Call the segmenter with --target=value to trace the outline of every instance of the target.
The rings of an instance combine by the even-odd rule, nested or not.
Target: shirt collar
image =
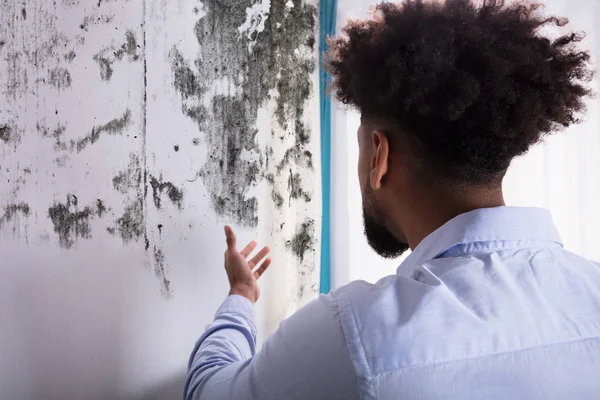
[[[401,274],[410,273],[414,265],[433,259],[456,245],[478,242],[487,242],[496,241],[513,242],[517,241],[554,243],[562,246],[562,241],[550,214],[547,210],[536,208],[514,207],[495,207],[478,209],[456,216],[426,237],[414,250],[399,267],[397,272]]]

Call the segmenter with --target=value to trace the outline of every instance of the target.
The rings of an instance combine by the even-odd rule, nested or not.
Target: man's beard
[[[363,213],[364,231],[369,244],[377,254],[385,258],[393,259],[400,256],[409,249],[409,244],[398,241],[384,225],[382,219],[377,217],[378,213],[371,211],[373,208],[372,203],[367,206],[363,205]]]

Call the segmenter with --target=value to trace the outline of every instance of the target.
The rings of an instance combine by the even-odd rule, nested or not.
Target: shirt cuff
[[[235,294],[233,294],[228,296],[215,315],[215,319],[232,313],[239,315],[247,322],[250,328],[252,335],[255,339],[257,334],[256,323],[256,317],[253,303],[245,297]]]

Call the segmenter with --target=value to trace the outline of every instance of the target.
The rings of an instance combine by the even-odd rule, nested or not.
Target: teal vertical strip
[[[330,219],[331,177],[331,99],[327,92],[327,86],[329,82],[329,77],[323,68],[323,55],[327,47],[326,41],[327,37],[335,34],[337,6],[337,0],[320,0],[319,9],[319,31],[320,91],[321,159],[322,177],[322,225],[321,248],[320,289],[320,293],[328,293],[331,288],[331,269],[330,264],[331,260]]]

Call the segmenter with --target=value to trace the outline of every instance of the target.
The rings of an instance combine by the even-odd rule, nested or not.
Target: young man
[[[266,248],[248,263],[245,259],[255,246],[254,242],[238,253],[233,232],[227,227],[226,267],[232,291],[192,353],[186,399],[591,399],[600,397],[600,266],[564,250],[549,213],[539,209],[505,207],[501,187],[502,179],[511,161],[547,135],[578,121],[591,77],[589,54],[578,48],[579,35],[570,34],[551,41],[538,32],[545,25],[566,25],[566,20],[542,17],[537,5],[488,0],[478,4],[465,0],[431,2],[406,0],[401,4],[380,4],[373,20],[351,22],[344,30],[345,36],[331,40],[328,67],[334,79],[333,88],[338,99],[360,110],[358,175],[362,191],[366,237],[373,248],[384,257],[396,257],[409,248],[413,251],[394,274],[373,285],[357,281],[319,298],[282,323],[258,354],[254,352],[256,331],[252,306],[260,294],[256,280],[270,264],[268,258],[257,272],[251,271],[269,253]]]

